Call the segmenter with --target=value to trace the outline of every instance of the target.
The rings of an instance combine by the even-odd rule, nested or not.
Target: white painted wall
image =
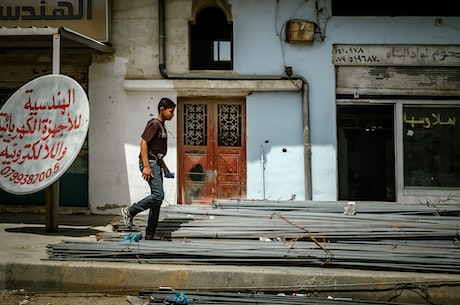
[[[306,19],[316,22],[315,4],[324,9],[320,17],[326,17],[331,10],[329,0],[308,1],[300,0],[229,0],[232,8],[234,32],[234,71],[240,74],[281,75],[285,66],[292,66],[294,74],[303,76],[309,83],[310,123],[311,136],[313,200],[328,201],[337,199],[337,169],[335,109],[335,74],[332,62],[332,44],[460,44],[460,17],[443,17],[443,26],[435,26],[434,17],[332,17],[327,23],[325,42],[316,42],[312,45],[291,45],[283,42],[283,24],[290,19]],[[148,192],[147,186],[141,179],[136,166],[140,136],[146,120],[157,113],[156,104],[161,97],[166,96],[175,99],[177,92],[170,88],[158,89],[142,92],[126,91],[123,87],[123,79],[161,79],[158,70],[158,12],[157,1],[145,0],[113,0],[113,45],[116,51],[113,56],[95,57],[90,70],[90,96],[91,118],[89,137],[89,192],[90,208],[93,213],[118,213],[120,205],[128,204],[145,196]],[[247,97],[247,139],[248,199],[288,200],[294,193],[299,201],[305,198],[304,192],[301,93],[253,93]],[[191,1],[187,0],[166,1],[167,29],[167,62],[170,73],[184,73],[184,64],[188,56],[187,31],[183,29],[188,23]],[[173,119],[168,125],[170,132],[170,146],[167,161],[172,171],[176,171],[175,141],[177,120]],[[166,182],[166,203],[176,204],[176,180]],[[261,144],[264,148],[266,161],[264,177],[260,161]],[[326,23],[323,18],[319,23],[324,29]],[[263,184],[265,178],[265,197]]]
[[[304,169],[302,119],[300,94],[292,93],[270,93],[253,94],[247,98],[247,175],[248,179],[247,186],[247,198],[257,200],[290,200],[293,194],[298,199],[305,199],[304,178]]]
[[[159,100],[163,97],[168,97],[176,101],[176,96],[170,92],[150,92],[124,91],[123,84],[127,67],[127,58],[115,57],[113,62],[93,63],[90,68],[90,103],[91,119],[89,131],[89,198],[91,212],[96,214],[119,213],[119,206],[129,205],[147,196],[150,192],[148,184],[142,179],[138,164],[140,147],[140,137],[148,120],[158,115],[157,107]],[[168,134],[168,152],[165,161],[172,172],[176,172],[176,117],[166,123]],[[176,187],[175,180],[165,178],[165,197],[164,204],[176,204]]]

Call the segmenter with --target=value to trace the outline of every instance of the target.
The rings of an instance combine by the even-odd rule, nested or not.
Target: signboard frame
[[[0,27],[11,28],[43,28],[50,27],[59,28],[64,27],[70,29],[90,38],[103,42],[109,42],[111,39],[110,35],[111,31],[110,27],[111,11],[110,0],[69,0],[65,1],[53,0],[0,0]]]

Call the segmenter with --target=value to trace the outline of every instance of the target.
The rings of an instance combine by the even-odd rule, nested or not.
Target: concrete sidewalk
[[[38,214],[23,214],[1,213],[0,218],[0,235],[3,245],[0,249],[0,289],[25,289],[31,291],[56,291],[113,292],[123,294],[136,293],[142,290],[152,290],[161,287],[170,287],[174,289],[209,291],[250,291],[293,292],[310,294],[319,297],[350,297],[356,300],[388,301],[421,304],[460,304],[460,274],[443,274],[375,271],[340,269],[251,266],[152,264],[48,260],[47,245],[70,240],[96,241],[95,233],[103,231],[111,231],[111,222],[116,216],[88,215],[59,215],[59,233],[45,234],[44,215]],[[141,241],[139,242],[155,242],[168,243],[169,241]]]

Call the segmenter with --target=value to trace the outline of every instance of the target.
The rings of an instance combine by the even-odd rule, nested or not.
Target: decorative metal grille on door
[[[207,145],[207,104],[186,104],[184,108],[184,145],[197,146],[203,146]]]
[[[218,145],[221,146],[233,147],[237,147],[241,146],[241,105],[236,105],[218,104]]]

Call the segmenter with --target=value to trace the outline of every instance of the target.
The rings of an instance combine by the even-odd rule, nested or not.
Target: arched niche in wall
[[[193,2],[192,11],[192,18],[190,21],[190,70],[231,70],[233,67],[233,26],[232,21],[231,8],[227,1],[217,0],[198,0]]]

